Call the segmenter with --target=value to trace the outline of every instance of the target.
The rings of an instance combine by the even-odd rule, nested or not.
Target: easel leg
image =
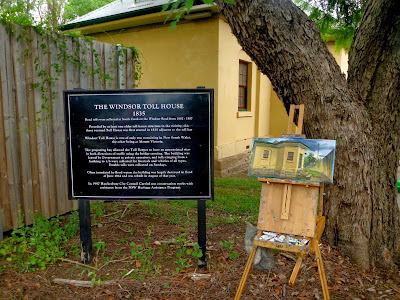
[[[330,300],[329,290],[328,289],[326,276],[323,262],[322,260],[321,251],[320,251],[318,243],[316,242],[314,248],[318,267],[318,271],[320,276],[321,286],[322,284],[323,295],[325,300]]]
[[[234,300],[239,300],[243,291],[244,287],[248,277],[253,261],[257,248],[257,246],[253,246],[252,250],[249,257],[239,285],[235,296]]]
[[[299,254],[297,259],[296,264],[294,268],[290,278],[289,281],[289,285],[292,286],[295,284],[295,281],[299,271],[302,263],[305,258],[304,255]]]

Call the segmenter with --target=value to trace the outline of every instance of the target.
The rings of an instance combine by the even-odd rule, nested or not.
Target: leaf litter
[[[151,214],[145,206],[135,204],[133,209],[127,210],[123,203],[115,211],[103,216],[104,221],[101,226],[92,226],[93,240],[106,241],[105,253],[96,255],[88,268],[81,264],[78,256],[71,255],[55,264],[48,266],[46,270],[39,270],[29,273],[21,273],[6,267],[0,260],[0,269],[4,269],[0,276],[0,299],[152,299],[233,299],[244,269],[248,256],[244,248],[245,223],[224,224],[207,228],[207,268],[197,268],[197,257],[188,257],[181,270],[177,271],[177,253],[183,246],[189,248],[196,243],[197,227],[186,223],[175,224]],[[399,268],[392,270],[382,270],[375,267],[365,271],[350,263],[348,258],[334,248],[322,242],[321,248],[331,299],[400,299],[400,277]],[[295,254],[287,252],[276,252],[274,256],[276,263],[274,269],[263,271],[251,270],[242,295],[242,299],[323,299],[317,266],[311,254],[302,265],[294,286],[289,286],[288,281],[295,264]],[[153,249],[147,261],[139,256],[133,258],[129,245],[132,241],[142,248],[146,247]],[[232,251],[238,252],[238,257],[232,259],[220,241],[231,241]],[[149,272],[141,274],[133,270],[144,268],[146,263],[152,264]],[[121,230],[121,224],[134,224],[134,231]],[[182,218],[194,218],[192,223],[196,224],[196,213],[183,215]],[[214,216],[227,217],[220,211],[207,211]],[[176,241],[176,237],[184,237],[185,246]],[[79,286],[79,281],[91,283],[89,287]],[[79,236],[71,242],[79,244]],[[75,280],[78,284],[68,283],[68,280]],[[57,279],[64,279],[67,283],[60,283]]]

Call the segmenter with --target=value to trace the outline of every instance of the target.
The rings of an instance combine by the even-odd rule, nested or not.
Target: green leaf
[[[165,12],[170,6],[172,2],[172,0],[169,1],[169,2],[162,5],[162,8],[161,12]]]
[[[239,257],[239,253],[237,251],[233,251],[230,255],[230,258],[233,259],[237,259]]]
[[[346,0],[347,1],[339,0],[320,1],[322,2],[315,1],[295,0],[295,2],[317,25],[321,33],[321,37],[325,42],[330,41],[335,41],[335,49],[337,51],[343,48],[348,51],[352,43],[355,31],[361,19],[366,1]]]
[[[194,1],[195,0],[187,0],[184,5],[187,10],[186,14],[187,13],[188,14],[190,13],[190,9],[193,7]]]

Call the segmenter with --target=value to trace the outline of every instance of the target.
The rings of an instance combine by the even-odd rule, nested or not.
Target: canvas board
[[[290,138],[253,138],[248,175],[258,177],[303,181],[326,183],[333,183],[334,164],[335,160],[336,140],[311,139],[297,138],[288,137]]]

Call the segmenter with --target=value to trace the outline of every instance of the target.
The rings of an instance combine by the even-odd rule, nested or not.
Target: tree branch
[[[348,81],[351,88],[356,91],[360,98],[364,100],[370,109],[374,110],[376,114],[382,114],[399,107],[400,103],[396,93],[391,92],[391,91],[400,89],[400,1],[396,0],[370,0],[367,5],[362,19],[349,54],[349,64]]]
[[[318,28],[298,7],[288,0],[259,0],[249,1],[238,0],[234,6],[224,3],[218,3],[222,13],[231,26],[233,33],[238,39],[239,43],[257,65],[261,71],[269,77],[278,95],[287,107],[291,104],[308,103],[325,101],[329,102],[333,101],[333,90],[342,89],[341,95],[348,93],[347,85],[338,65],[322,41]]]

